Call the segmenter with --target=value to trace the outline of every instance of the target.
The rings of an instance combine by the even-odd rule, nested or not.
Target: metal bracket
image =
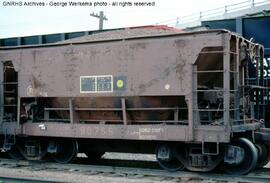
[[[231,145],[228,145],[225,152],[224,158],[224,162],[228,163],[229,164],[238,164],[242,162],[244,158],[244,153],[245,153],[243,148]]]
[[[4,138],[3,149],[6,151],[11,149],[14,144],[16,144],[16,133],[12,134],[7,134],[7,129],[4,135]]]
[[[219,155],[220,151],[219,144],[219,142],[217,142],[215,143],[216,149],[215,147],[215,152],[208,152],[210,151],[207,152],[205,147],[205,143],[203,140],[202,145],[202,154],[205,155]]]

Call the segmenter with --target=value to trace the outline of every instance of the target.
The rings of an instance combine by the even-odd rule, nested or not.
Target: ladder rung
[[[4,91],[4,93],[15,93],[15,91]]]
[[[194,71],[194,73],[222,73],[225,71],[223,70],[196,70],[198,71]]]
[[[17,82],[3,82],[0,84],[4,84],[2,85],[7,84],[14,84],[14,85],[19,83]]]
[[[0,107],[14,107],[18,105],[15,104],[7,104],[9,105],[5,104],[7,105],[3,104],[5,105],[0,105]]]

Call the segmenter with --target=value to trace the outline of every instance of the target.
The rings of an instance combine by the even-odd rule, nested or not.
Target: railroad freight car
[[[131,152],[156,154],[156,158],[161,167],[170,171],[186,169],[193,171],[210,171],[219,166],[230,173],[243,174],[268,163],[269,154],[270,130],[264,127],[264,105],[263,96],[265,89],[262,76],[263,66],[263,47],[226,30],[215,30],[180,33],[173,32],[153,33],[135,29],[108,32],[52,44],[0,48],[1,116],[1,129],[3,148],[12,158],[34,160],[41,159],[48,155],[60,163],[67,163],[73,160],[79,152],[87,155],[90,160],[96,160],[106,152]],[[251,81],[248,76],[248,63],[256,64],[256,79]]]

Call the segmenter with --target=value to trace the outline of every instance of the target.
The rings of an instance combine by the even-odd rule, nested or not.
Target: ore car
[[[193,171],[210,171],[220,166],[229,173],[245,174],[268,163],[270,131],[264,127],[264,106],[263,95],[266,89],[263,83],[263,47],[226,30],[211,30],[186,33],[150,31],[143,29],[127,29],[98,34],[77,39],[50,44],[12,47],[4,47],[0,49],[1,115],[1,133],[3,148],[14,159],[40,160],[49,154],[57,163],[70,163],[80,153],[84,153],[92,160],[98,159],[106,152],[127,152],[156,154],[156,158],[161,167],[170,171],[186,169]],[[256,80],[250,80],[248,76],[249,64],[256,65]]]

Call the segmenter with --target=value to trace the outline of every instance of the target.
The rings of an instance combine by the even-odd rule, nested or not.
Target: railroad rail
[[[0,182],[3,183],[7,183],[5,182],[12,183],[51,183],[51,181],[38,180],[34,179],[29,179],[19,178],[7,177],[3,176],[3,178],[1,175],[0,180]],[[56,181],[55,183],[57,183]]]
[[[100,181],[100,177],[111,178],[124,178],[127,183],[129,179],[133,181],[138,179],[138,182],[142,182],[146,180],[154,180],[156,181],[165,180],[169,182],[193,181],[200,182],[200,181],[223,182],[270,182],[270,169],[267,168],[259,169],[247,175],[240,176],[228,175],[217,173],[197,173],[184,171],[172,172],[168,172],[164,170],[153,168],[124,167],[122,166],[98,165],[91,165],[83,164],[83,158],[75,164],[61,164],[48,162],[24,161],[19,161],[0,158],[0,181],[5,182],[68,182],[85,182],[89,182],[94,181],[93,176],[98,176]],[[74,178],[66,177],[66,175],[71,173]],[[31,171],[30,175],[26,171]],[[16,175],[13,173],[16,172]]]

